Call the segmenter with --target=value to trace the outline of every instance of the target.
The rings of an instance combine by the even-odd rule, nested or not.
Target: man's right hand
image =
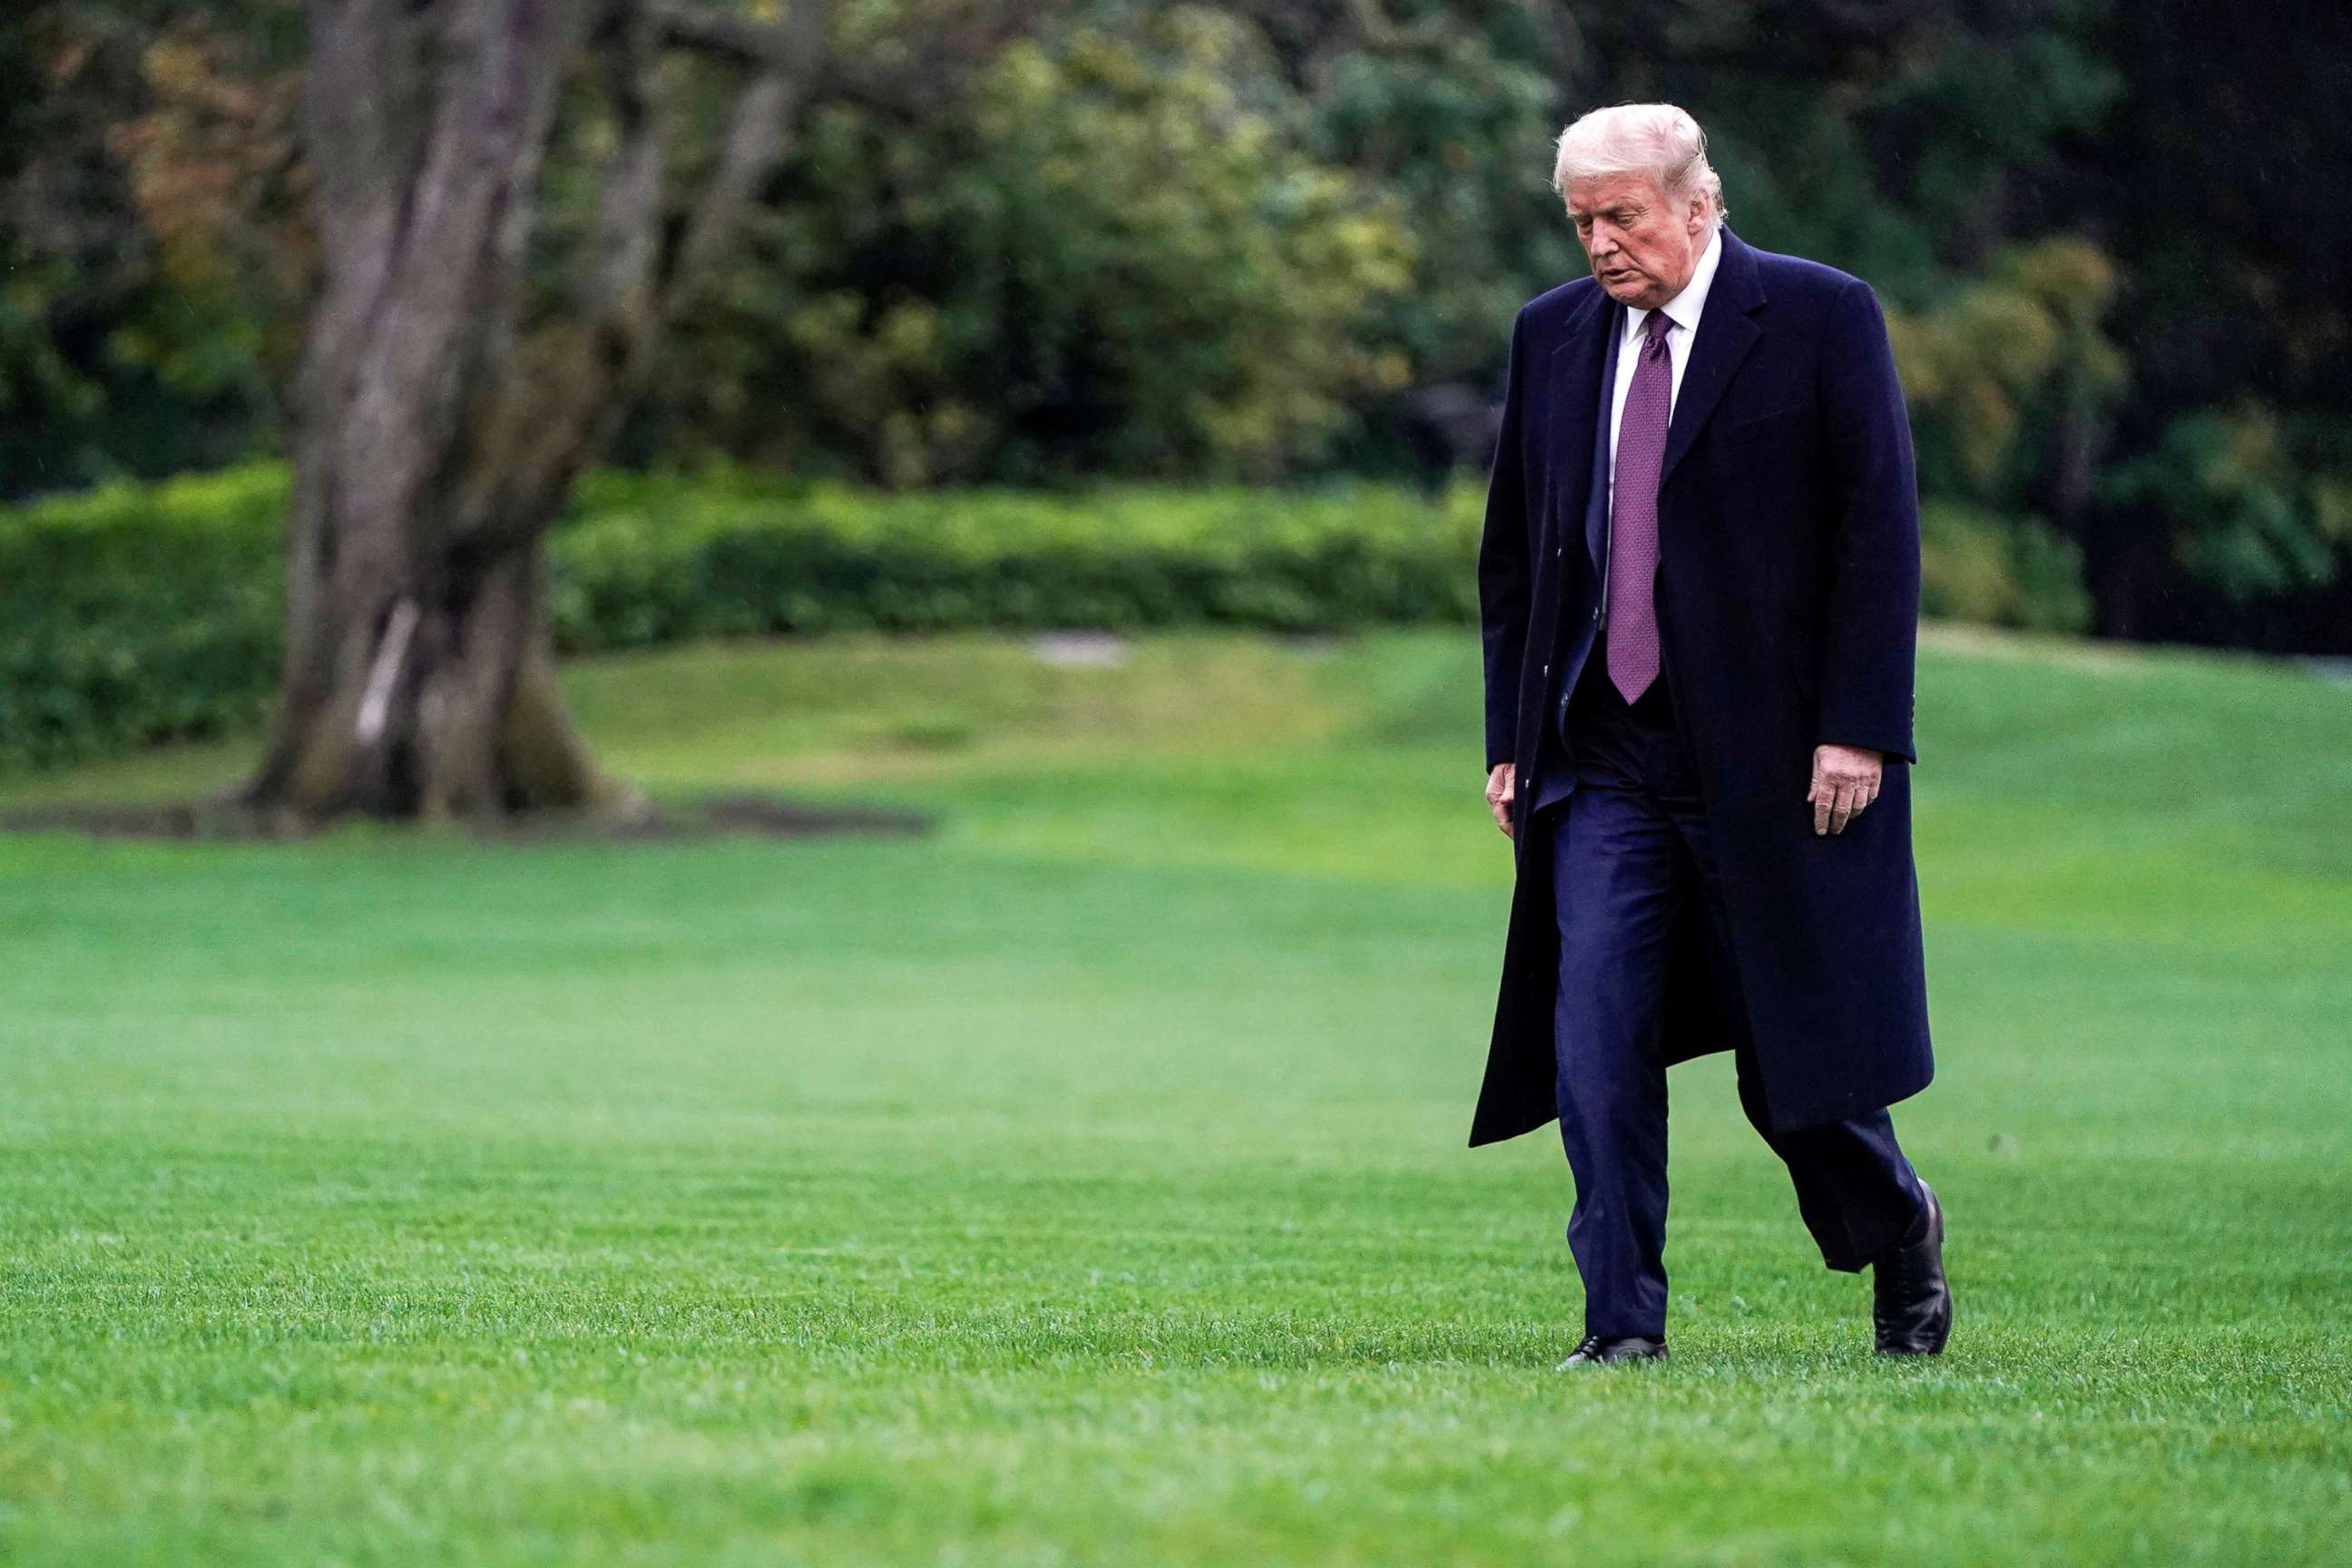
[[[1512,814],[1515,798],[1516,771],[1514,763],[1497,763],[1491,771],[1486,791],[1486,799],[1498,828],[1507,837],[1514,836]]]

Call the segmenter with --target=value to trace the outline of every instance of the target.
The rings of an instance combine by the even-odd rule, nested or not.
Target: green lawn
[[[1508,856],[1478,802],[1475,656],[1468,637],[1407,634],[1321,647],[1213,637],[1151,640],[1122,669],[1055,669],[987,639],[696,649],[577,667],[572,690],[610,761],[659,790],[757,787],[932,806],[943,826],[926,841],[499,847],[359,832],[295,847],[0,841],[0,1562],[599,1564],[2342,1563],[2352,1521],[2352,693],[2253,662],[1942,635],[1923,654],[1917,815],[1940,1081],[1896,1113],[1908,1150],[1948,1202],[1959,1326],[1940,1363],[1884,1365],[1868,1355],[1867,1282],[1819,1268],[1776,1164],[1740,1120],[1722,1057],[1675,1070],[1673,1363],[1564,1379],[1581,1301],[1561,1235],[1571,1192],[1554,1137],[1465,1149],[1498,954]],[[8,801],[174,795],[234,776],[235,745],[0,784]]]

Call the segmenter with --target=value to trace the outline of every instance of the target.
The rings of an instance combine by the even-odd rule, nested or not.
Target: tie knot
[[[1644,323],[1647,346],[1654,347],[1664,342],[1666,333],[1675,324],[1663,310],[1654,310]]]

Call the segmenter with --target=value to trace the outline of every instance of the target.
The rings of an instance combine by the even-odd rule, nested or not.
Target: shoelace
[[[1900,1248],[1892,1256],[1876,1266],[1888,1289],[1884,1293],[1874,1291],[1874,1325],[1881,1329],[1895,1327],[1900,1318],[1907,1316],[1915,1308],[1927,1282],[1927,1250],[1924,1245]]]
[[[1925,1248],[1921,1247],[1902,1248],[1890,1259],[1880,1267],[1887,1270],[1890,1284],[1898,1291],[1906,1296],[1916,1293],[1924,1282],[1926,1272]]]

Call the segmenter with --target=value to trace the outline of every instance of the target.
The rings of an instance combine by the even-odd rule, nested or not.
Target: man
[[[1950,1330],[1940,1205],[1901,1152],[1885,1107],[1925,1088],[1932,1074],[1908,802],[1919,563],[1916,488],[1906,416],[1877,298],[1863,282],[1824,266],[1750,247],[1731,232],[1700,127],[1680,108],[1638,103],[1588,113],[1560,136],[1555,179],[1593,269],[1519,311],[1479,563],[1486,692],[1487,804],[1514,847],[1517,876],[1497,1014],[1471,1144],[1505,1140],[1558,1120],[1577,1193],[1567,1236],[1587,1293],[1584,1336],[1561,1369],[1665,1356],[1666,1066],[1730,1048],[1746,1115],[1789,1168],[1802,1218],[1832,1269],[1873,1268],[1876,1349],[1893,1356],[1940,1352]]]

